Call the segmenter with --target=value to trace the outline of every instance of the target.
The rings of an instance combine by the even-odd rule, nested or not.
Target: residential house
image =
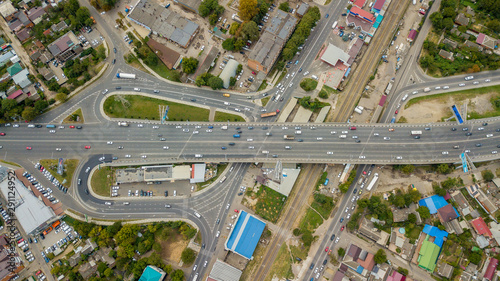
[[[302,2],[301,2],[299,7],[296,11],[296,15],[301,18],[302,17],[306,14],[309,9],[309,4]]]
[[[443,58],[447,59],[451,61],[454,61],[453,53],[451,52],[446,51],[443,49],[442,48],[439,52],[439,56],[441,56]]]
[[[419,224],[421,223],[421,219],[419,213],[415,211],[417,207],[415,203],[411,203],[408,208],[395,208],[392,210],[393,216],[393,221],[396,222],[402,222],[408,220],[408,215],[412,213],[416,215],[417,219],[417,223]]]
[[[475,16],[475,11],[469,6],[467,6],[466,10],[466,14],[467,14],[473,17]]]
[[[15,56],[15,55],[14,51],[9,51],[1,55],[0,56],[0,67],[4,66],[10,59],[11,58]]]
[[[114,258],[109,256],[110,252],[111,252],[111,248],[105,247],[106,248],[102,248],[96,251],[93,256],[96,261],[101,261],[107,264],[109,269],[114,267],[116,262]]]
[[[28,96],[28,95],[24,93],[21,89],[18,90],[8,96],[7,99],[17,100],[15,101],[18,103],[19,103],[29,97]]]
[[[28,17],[35,25],[42,21],[42,17],[46,14],[45,10],[41,7],[35,7],[31,9],[30,9],[27,14],[28,14]]]
[[[362,235],[374,241],[378,244],[384,246],[385,246],[387,242],[391,235],[374,227],[373,223],[363,218],[363,220],[359,227],[358,232]]]
[[[26,42],[30,37],[31,39],[31,28],[25,28],[23,29],[22,29],[17,32],[16,31],[16,35],[19,41],[22,43]]]
[[[199,30],[199,25],[175,12],[173,9],[167,9],[153,1],[144,0],[140,0],[126,17],[137,24],[142,26],[151,31],[155,35],[163,37],[184,48],[187,48],[191,42],[195,37]]]
[[[351,244],[348,249],[346,254],[343,259],[343,264],[354,271],[363,276],[367,277],[374,268],[375,267],[374,254],[368,252],[358,247],[357,245]],[[341,265],[341,270],[344,274],[348,269],[343,270]]]
[[[63,62],[79,54],[83,51],[83,48],[78,40],[72,31],[70,31],[52,43],[47,46],[48,49],[52,54],[55,58],[62,62]]]
[[[22,66],[18,63],[15,64],[7,68],[7,72],[8,72],[10,76],[13,76],[23,70]]]
[[[89,254],[96,249],[98,245],[93,241],[91,239],[87,239],[86,242],[85,247],[84,245],[81,251],[82,254],[87,255]]]
[[[25,11],[20,11],[17,13],[17,17],[24,27],[30,27],[30,28],[34,26],[34,25],[28,17]]]
[[[68,259],[69,263],[69,264],[71,267],[75,267],[81,260],[81,255],[78,253],[76,253]]]
[[[65,21],[62,21],[57,24],[53,24],[51,27],[52,31],[57,32],[65,29],[69,27],[68,26]]]
[[[464,44],[467,47],[478,50],[479,51],[483,51],[483,47],[475,43],[468,40],[466,40]]]
[[[453,273],[453,269],[454,269],[452,266],[441,260],[437,264],[437,274],[443,277],[450,279]]]
[[[387,277],[386,281],[404,281],[406,280],[406,276],[396,271],[393,271],[392,274]]]
[[[383,8],[386,1],[387,0],[375,0],[375,4],[372,6],[371,10],[372,12],[380,14],[382,10],[382,8]]]
[[[12,5],[11,1],[2,1],[4,2],[0,3],[0,13],[7,23],[8,22],[9,22],[15,18],[15,15],[18,10]]]
[[[496,272],[497,267],[499,262],[497,259],[493,258],[491,258],[486,271],[484,275],[484,279],[491,281],[492,281]]]
[[[27,87],[33,83],[28,79],[29,71],[26,67],[25,69],[24,69],[12,77],[13,80],[16,85],[23,89]]]
[[[490,238],[492,237],[492,234],[490,230],[486,224],[482,217],[480,217],[476,219],[470,221],[474,229],[478,235],[483,235]]]
[[[38,72],[44,77],[44,79],[48,81],[52,79],[55,75],[53,71],[50,68],[46,67],[41,67],[43,68],[38,68]]]
[[[436,266],[437,260],[441,251],[442,246],[446,237],[448,237],[448,233],[433,226],[426,224],[423,229],[418,242],[416,253],[414,257],[412,262],[418,263],[418,266],[430,272],[433,272]]]
[[[495,49],[496,45],[496,40],[485,34],[481,33],[479,33],[478,37],[477,35],[476,43],[486,48],[491,50]]]
[[[22,22],[18,19],[16,17],[16,19],[8,23],[8,25],[11,30],[11,31],[16,32],[22,29],[23,27]]]
[[[468,25],[470,20],[469,19],[469,18],[462,13],[459,13],[455,19],[455,23],[462,26],[466,26]]]
[[[414,243],[410,243],[410,239],[405,236],[405,229],[401,227],[395,227],[397,228],[393,228],[391,234],[390,239],[389,250],[396,254],[400,255],[404,260],[410,260],[412,256],[414,247]],[[400,249],[399,254],[397,249]]]
[[[455,41],[451,39],[447,38],[446,37],[443,41],[443,42],[445,45],[449,45],[451,48],[456,49],[458,47],[458,43]]]
[[[267,74],[273,67],[281,51],[288,39],[291,35],[297,23],[297,19],[289,14],[277,9],[277,12],[274,17],[270,19],[270,21],[250,54],[248,60],[248,67],[257,72],[261,71]]]
[[[97,269],[97,265],[95,261],[93,260],[90,261],[81,265],[78,270],[81,275],[83,278],[83,280],[88,280],[89,278],[90,277],[96,273]]]
[[[155,266],[149,265],[144,269],[143,273],[140,278],[139,281],[161,281],[165,278],[166,274],[163,270]]]

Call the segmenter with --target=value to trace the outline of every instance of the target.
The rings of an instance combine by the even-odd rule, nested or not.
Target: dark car
[[[234,146],[236,144],[234,142],[230,142],[229,144],[230,146]]]
[[[117,89],[115,90],[120,90],[122,88],[119,86],[115,88]]]
[[[303,142],[303,139],[299,139],[296,141],[300,142]]]
[[[115,54],[116,52],[117,54],[117,49],[116,48],[113,49]]]
[[[89,194],[89,190],[87,189],[85,189],[85,193],[88,195]]]
[[[116,62],[116,59],[113,59],[112,62],[113,66]]]
[[[457,130],[454,126],[451,130],[452,131],[456,131]]]
[[[205,249],[205,244],[203,242],[202,247],[202,249]]]
[[[314,267],[314,263],[311,263],[310,267],[309,268],[311,271]]]
[[[239,53],[244,55],[245,53],[243,51],[239,51],[241,52]]]
[[[302,68],[300,68],[298,72],[300,72],[298,73],[302,72]]]
[[[360,143],[361,141],[358,139],[355,140],[356,143]]]
[[[221,147],[222,150],[226,150],[228,148],[224,146]],[[234,144],[233,143],[233,145],[234,145]]]
[[[471,136],[472,134],[473,133],[470,132],[466,133],[466,136]]]
[[[191,99],[192,102],[196,102],[196,99]]]
[[[479,147],[483,146],[482,145],[481,143],[478,143],[474,146]]]
[[[76,129],[82,129],[82,126],[76,126]]]
[[[239,196],[243,195],[243,192],[239,192],[238,195]]]
[[[164,197],[168,197],[168,191],[165,191],[164,195],[166,196]]]
[[[420,136],[416,135],[418,136],[413,137],[416,139],[420,139]]]
[[[484,126],[487,126],[489,124],[485,122],[486,123],[481,124]]]
[[[356,194],[357,193],[357,189],[354,189],[353,194]]]
[[[326,258],[323,262],[323,265],[326,265],[327,261],[327,260]]]
[[[341,224],[344,220],[343,216],[340,220],[340,222]]]
[[[330,239],[332,242],[335,238],[335,234],[332,234],[331,238]]]

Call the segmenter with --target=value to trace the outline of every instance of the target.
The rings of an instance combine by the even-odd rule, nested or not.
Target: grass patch
[[[266,89],[268,85],[267,80],[263,80],[263,81],[259,87],[257,91],[261,91]]]
[[[91,183],[91,187],[94,192],[99,195],[109,197],[110,195],[110,186],[112,185],[114,176],[114,170],[110,167],[103,167],[100,169],[95,171],[92,176]]]
[[[301,88],[306,91],[310,91],[314,90],[317,86],[318,82],[315,80],[311,78],[305,78],[301,80],[300,85]]]
[[[196,183],[197,187],[197,191],[201,190],[205,188],[214,182],[217,181],[222,172],[227,168],[228,164],[226,163],[222,164],[218,164],[217,167],[217,175],[214,177],[205,182],[200,183]]]
[[[262,99],[261,100],[262,106],[265,107],[269,101],[270,100],[270,96],[269,96],[267,97],[266,97]]]
[[[420,234],[423,229],[423,226],[419,226],[417,224],[414,228],[410,229],[405,229],[406,233],[406,236],[411,239],[416,240],[418,239]]]
[[[84,123],[83,113],[82,112],[81,108],[78,109],[63,120],[63,123]],[[78,117],[78,122],[77,120]]]
[[[329,95],[333,93],[336,94],[337,92],[336,90],[328,86],[324,85],[323,86],[318,95],[321,98],[325,99],[329,97]]]
[[[14,166],[18,167],[22,167],[16,163],[8,161],[2,160],[0,160],[0,162],[5,164]]]
[[[79,161],[75,159],[65,159],[64,162],[64,170],[62,175],[59,175],[57,172],[58,159],[43,159],[39,161],[42,166],[43,166],[65,187],[70,188],[73,175],[73,174],[75,170],[78,165]],[[66,180],[66,182],[63,181]]]
[[[303,230],[307,230],[311,232],[315,232],[314,231],[317,227],[323,223],[323,220],[319,214],[315,211],[310,208],[308,208],[304,217],[301,221],[299,225],[299,228]]]
[[[178,71],[171,69],[170,69],[160,60],[157,61],[159,62],[155,65],[148,65],[152,70],[162,77],[172,81],[178,82],[182,82],[180,80],[180,75]]]
[[[229,121],[240,122],[245,122],[245,119],[242,117],[238,115],[228,113],[219,111],[216,111],[214,118],[214,121],[217,122],[225,122]]]
[[[201,233],[202,232],[198,231],[195,238],[194,242],[198,244],[202,244],[202,238]]]
[[[107,98],[104,103],[104,111],[109,117],[116,118],[147,119],[150,120],[161,120],[158,111],[159,105],[167,106],[167,104],[170,108],[168,113],[169,121],[183,121],[187,120],[192,121],[208,121],[209,114],[209,110],[183,104],[176,103],[164,100],[136,95],[114,95]]]
[[[264,280],[269,281],[275,276],[281,279],[295,279],[291,268],[292,260],[286,242],[280,248],[275,260],[271,268],[270,272]]]
[[[330,215],[332,211],[334,206],[332,198],[322,194],[318,193],[314,194],[314,200],[311,206],[314,209],[319,213],[320,213],[323,218],[327,219]]]
[[[257,215],[261,216],[263,218],[274,223],[279,219],[279,216],[286,200],[286,196],[285,196],[274,190],[266,186],[261,185],[256,195],[258,199],[255,210]]]
[[[289,246],[291,252],[294,259],[294,262],[300,262],[296,260],[297,257],[303,260],[304,260],[307,258],[307,254],[308,254],[305,247],[299,246],[295,246],[291,245],[293,246]]]
[[[139,61],[137,57],[134,54],[130,53],[126,55],[124,55],[124,57],[125,61],[131,66],[146,73],[151,74]]]
[[[408,108],[413,105],[425,101],[433,101],[441,103],[445,101],[449,96],[453,96],[456,102],[476,97],[483,94],[489,94],[493,92],[500,93],[500,85],[495,86],[483,87],[481,88],[464,90],[438,94],[429,96],[423,96],[414,98],[408,101],[404,108]],[[467,112],[471,116],[467,119],[476,119],[500,116],[500,107],[496,107],[494,101],[499,97],[495,97],[492,101],[495,110],[480,114],[476,112]]]

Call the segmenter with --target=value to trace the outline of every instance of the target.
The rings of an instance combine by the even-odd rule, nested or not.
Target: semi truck
[[[295,136],[293,135],[284,135],[284,139],[287,140],[294,140],[295,138]]]
[[[127,127],[130,125],[126,122],[118,122],[119,127],[120,126]]]
[[[127,79],[136,79],[136,74],[122,73],[117,73],[116,77],[118,78]]]
[[[277,110],[272,112],[266,113],[261,114],[261,118],[269,117],[274,116],[275,116],[280,112],[278,108]]]
[[[370,191],[373,187],[377,181],[379,177],[378,173],[375,173],[374,176],[366,189],[368,191]]]

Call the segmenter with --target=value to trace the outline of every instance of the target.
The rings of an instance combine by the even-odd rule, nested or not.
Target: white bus
[[[335,29],[337,26],[338,23],[339,22],[335,21],[332,26],[332,29]]]
[[[225,176],[221,178],[220,183],[222,183],[226,180],[226,176]]]

